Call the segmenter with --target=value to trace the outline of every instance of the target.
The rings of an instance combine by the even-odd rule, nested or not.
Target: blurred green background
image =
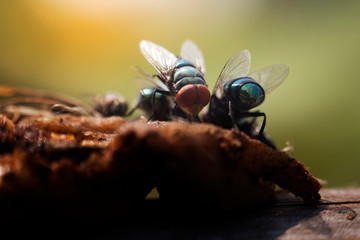
[[[268,119],[266,131],[270,133],[279,147],[284,147],[287,140],[294,146],[295,158],[306,165],[312,174],[328,182],[327,187],[359,186],[360,182],[360,112],[358,99],[360,88],[359,72],[360,46],[360,1],[221,0],[176,1],[142,0],[125,1],[115,0],[44,0],[30,1],[13,0],[0,2],[0,83],[56,91],[80,98],[86,93],[100,93],[110,90],[120,92],[132,103],[140,87],[134,80],[138,75],[133,66],[138,65],[148,72],[155,73],[151,67],[141,55],[138,47],[140,40],[145,39],[158,43],[174,53],[179,53],[181,43],[188,38],[196,42],[203,51],[207,70],[207,80],[211,91],[225,62],[238,51],[248,49],[252,54],[252,71],[269,65],[281,63],[289,65],[290,73],[285,82],[267,96],[266,101],[258,108],[267,113]]]

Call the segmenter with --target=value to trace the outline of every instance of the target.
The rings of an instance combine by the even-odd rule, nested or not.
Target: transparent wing
[[[251,56],[249,51],[248,50],[244,50],[231,57],[225,65],[215,85],[213,93],[220,99],[223,95],[223,87],[228,81],[247,76],[248,72],[249,73],[251,61]]]
[[[181,50],[180,55],[182,58],[187,60],[194,64],[201,72],[204,76],[205,74],[205,64],[202,52],[201,51],[197,45],[192,41],[191,40],[187,40],[185,41],[184,41],[181,47]]]
[[[262,86],[266,93],[269,93],[282,83],[285,80],[289,73],[289,68],[287,65],[279,64],[277,65],[273,65],[263,68],[248,75],[248,77],[252,78],[256,81]]]
[[[170,79],[170,76],[175,64],[178,59],[175,55],[164,48],[156,44],[149,41],[143,40],[140,43],[140,50],[143,55],[149,63],[153,66],[163,79],[168,80]]]
[[[166,91],[169,91],[169,89],[166,84],[161,81],[157,78],[147,73],[139,67],[137,66],[134,67],[139,71],[139,73],[143,76],[141,77],[137,77],[136,79],[137,83],[142,87],[140,88],[149,87],[153,87],[154,85],[159,88]],[[145,81],[145,80],[147,80],[146,84]],[[151,84],[148,83],[150,82]]]
[[[34,110],[51,111],[51,108],[55,105],[61,106],[65,106],[69,108],[77,109],[78,108],[83,110],[84,115],[90,115],[97,116],[99,115],[96,111],[86,104],[76,99],[69,96],[53,92],[48,91],[31,89],[29,88],[15,87],[3,85],[0,85],[0,113],[4,109],[14,108],[16,105],[20,109],[30,108]],[[73,110],[77,113],[81,111]]]

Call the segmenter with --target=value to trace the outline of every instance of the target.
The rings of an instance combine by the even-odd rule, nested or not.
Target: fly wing
[[[147,73],[144,70],[137,66],[134,67],[138,70],[137,71],[143,76],[136,77],[135,80],[138,84],[140,88],[140,89],[149,88],[157,88],[169,92],[169,89],[166,84],[159,80],[158,78]],[[132,104],[133,106],[131,110],[127,113],[128,116],[132,115],[135,110],[139,108],[140,105],[142,100],[141,95],[137,95],[139,96],[134,100]]]
[[[277,87],[285,80],[289,73],[289,68],[287,65],[281,64],[276,64],[278,65],[273,65],[263,68],[248,75],[248,77],[252,78],[261,85],[267,94],[269,93]]]
[[[159,74],[161,78],[165,80],[169,80],[171,78],[171,74],[174,68],[175,63],[178,59],[175,55],[164,48],[156,44],[149,41],[143,40],[140,43],[140,50],[143,55],[148,62],[154,67]]]
[[[197,45],[192,41],[191,40],[188,40],[184,41],[181,47],[181,51],[180,54],[181,58],[185,59],[189,61],[195,65],[198,70],[204,75],[205,75],[205,64],[202,52],[201,51]]]
[[[4,113],[8,109],[32,109],[33,112],[39,111],[44,112],[52,112],[52,107],[57,106],[63,106],[68,109],[75,109],[72,111],[78,115],[85,115],[100,116],[97,112],[89,106],[82,102],[72,97],[57,93],[48,91],[38,90],[27,88],[15,87],[3,85],[0,85],[0,112]],[[24,112],[18,112],[18,114],[28,115]]]
[[[251,56],[249,51],[248,50],[244,50],[231,57],[225,65],[215,85],[213,93],[219,98],[221,98],[224,94],[223,90],[224,91],[223,87],[228,81],[243,77],[245,77],[248,73],[250,69],[251,60]]]
[[[143,76],[141,77],[136,78],[137,83],[142,87],[140,88],[150,87],[154,87],[154,85],[159,88],[166,91],[169,91],[169,89],[166,84],[161,81],[157,78],[145,72],[144,70],[137,66],[134,67],[138,70],[137,71]],[[151,84],[148,83],[150,82]]]

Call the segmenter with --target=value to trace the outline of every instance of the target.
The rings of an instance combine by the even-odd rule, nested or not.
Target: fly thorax
[[[259,106],[263,102],[265,98],[265,93],[262,87],[255,81],[251,78],[247,77],[237,79],[227,82],[224,86],[224,92],[227,98],[232,102],[233,106],[242,110],[248,110],[255,107]]]
[[[226,98],[225,96],[218,98],[214,93],[211,98],[209,108],[207,112],[206,113],[206,121],[225,128],[231,128],[232,126],[232,121],[229,114],[229,102]]]
[[[178,91],[184,86],[190,84],[201,84],[206,86],[203,75],[192,63],[184,59],[179,59],[179,60],[176,65],[175,68],[173,76],[173,80],[175,84],[174,87],[176,91]]]
[[[153,104],[158,105],[165,101],[166,95],[165,97],[162,93],[154,91],[157,89],[153,88],[144,88],[142,89],[141,89],[139,94],[136,100],[137,103],[139,103],[140,107],[147,108],[151,108]]]
[[[224,97],[223,97],[219,99],[214,94],[211,98],[210,103],[210,113],[217,116],[214,117],[219,118],[229,117],[229,104],[228,100]]]

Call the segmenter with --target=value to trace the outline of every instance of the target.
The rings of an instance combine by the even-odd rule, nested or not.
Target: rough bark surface
[[[260,208],[272,202],[276,194],[275,184],[303,199],[306,204],[317,204],[320,197],[319,192],[321,185],[300,162],[283,152],[271,148],[247,136],[209,124],[178,122],[145,122],[140,120],[131,122],[119,117],[104,118],[98,117],[78,117],[67,115],[57,115],[42,117],[27,117],[14,122],[0,114],[0,208],[5,219],[30,219],[34,215],[46,218],[66,218],[76,221],[93,221],[110,217],[119,218],[130,215],[143,203],[146,196],[155,186],[159,191],[161,203],[173,212],[224,213]]]

